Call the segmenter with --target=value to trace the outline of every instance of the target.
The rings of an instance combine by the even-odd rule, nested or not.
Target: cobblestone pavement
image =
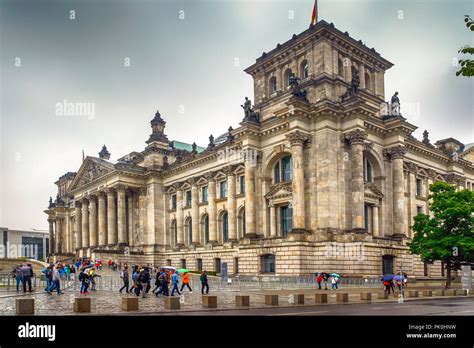
[[[128,314],[121,309],[122,297],[127,296],[132,297],[136,295],[121,293],[117,290],[122,286],[122,282],[117,273],[105,269],[99,272],[103,277],[97,279],[97,285],[98,291],[90,291],[90,295],[83,295],[79,294],[80,284],[78,280],[62,283],[66,286],[63,295],[59,296],[55,293],[48,295],[39,287],[35,293],[29,293],[3,292],[0,296],[0,315],[15,315],[15,298],[35,298],[36,315],[74,315],[73,306],[75,297],[87,296],[91,298],[91,314]],[[271,308],[264,303],[265,294],[279,294],[279,306],[302,306],[293,304],[291,294],[305,294],[305,305],[316,305],[314,293],[328,293],[328,304],[335,304],[337,291],[325,290],[317,290],[313,287],[292,290],[258,289],[253,288],[245,289],[220,284],[217,278],[210,280],[210,295],[216,295],[218,309],[235,309],[235,294],[250,295],[250,308]],[[191,279],[191,285],[194,291],[191,295],[186,288],[183,296],[180,300],[181,304],[180,312],[191,311],[201,311],[214,310],[203,308],[198,278],[193,275]],[[164,307],[164,296],[157,297],[150,292],[145,298],[140,297],[138,314],[168,312]],[[351,303],[366,303],[360,299],[360,292],[382,292],[383,288],[355,288],[342,288],[338,291],[349,293]],[[372,302],[393,302],[398,300],[398,294],[390,296],[389,300],[378,300],[374,294]]]

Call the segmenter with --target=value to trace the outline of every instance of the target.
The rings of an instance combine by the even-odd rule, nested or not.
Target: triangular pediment
[[[268,199],[272,199],[288,197],[292,196],[292,186],[291,182],[289,183],[281,183],[274,185],[270,188],[270,191],[264,196]]]
[[[114,169],[114,165],[106,161],[92,157],[86,157],[79,170],[73,182],[72,182],[69,190],[73,190],[77,188],[81,187],[96,179],[101,177],[113,171]]]
[[[383,194],[377,186],[373,183],[365,183],[364,192],[364,196],[379,200],[383,198],[384,196]]]

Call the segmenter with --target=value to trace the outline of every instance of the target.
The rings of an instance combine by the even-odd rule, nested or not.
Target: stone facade
[[[416,127],[398,114],[387,115],[388,105],[385,101],[384,72],[393,65],[378,53],[336,29],[333,25],[322,21],[259,58],[245,71],[253,77],[255,104],[239,126],[215,140],[211,135],[208,147],[200,153],[194,143],[191,151],[176,149],[164,133],[165,123],[158,111],[151,122],[152,132],[143,151],[131,153],[115,161],[110,161],[110,154],[104,146],[98,157],[86,157],[77,173],[64,174],[56,183],[59,189],[58,197],[46,211],[50,225],[50,237],[57,258],[76,256],[111,258],[119,262],[140,262],[219,271],[221,263],[227,262],[229,274],[307,275],[316,271],[336,271],[348,276],[375,276],[398,268],[402,260],[405,271],[414,276],[441,276],[440,264],[423,266],[418,257],[408,253],[407,243],[412,236],[411,226],[415,215],[421,212],[428,213],[428,186],[441,179],[462,188],[474,189],[474,165],[471,151],[463,151],[464,145],[451,137],[432,145],[426,135],[422,142],[411,136]],[[306,98],[296,97],[288,80],[292,72],[300,78],[299,85],[306,93]],[[357,91],[341,101],[341,97],[351,88],[354,69],[359,72],[360,82]]]

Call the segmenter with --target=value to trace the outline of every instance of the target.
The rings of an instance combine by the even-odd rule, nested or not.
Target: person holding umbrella
[[[185,285],[189,289],[190,293],[193,293],[192,289],[189,284],[190,282],[189,270],[185,269],[181,269],[177,271],[180,273],[183,272],[183,282],[180,291],[183,292]]]
[[[386,274],[382,277],[382,281],[385,288],[384,291],[385,292],[389,294],[391,293],[390,291],[393,286],[393,278],[394,278],[393,274]],[[392,282],[392,286],[391,284]]]
[[[340,275],[336,273],[332,273],[330,274],[331,278],[331,284],[332,290],[338,290],[338,286]]]

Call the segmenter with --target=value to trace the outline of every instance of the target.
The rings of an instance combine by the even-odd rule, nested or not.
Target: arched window
[[[204,243],[206,243],[206,245],[209,241],[209,216],[206,214],[202,219],[202,223],[204,231]]]
[[[238,212],[238,234],[239,238],[240,238],[244,237],[246,229],[245,214],[245,209],[243,206]]]
[[[193,242],[192,237],[192,218],[190,217],[189,216],[186,220],[185,227],[186,225],[186,230],[188,237],[188,244],[191,244]]]
[[[309,67],[308,62],[309,61],[305,60],[301,63],[300,68],[300,75],[302,79],[309,77]]]
[[[284,77],[284,86],[285,88],[289,86],[289,79],[292,73],[292,70],[289,68],[285,70]]]
[[[173,220],[171,224],[171,243],[172,245],[176,245],[177,243],[177,221],[175,220]]]
[[[223,212],[222,215],[221,220],[222,218],[221,225],[223,242],[227,242],[229,238],[228,229],[228,214],[227,212]]]
[[[364,180],[367,182],[373,182],[373,167],[371,163],[368,159],[364,157]]]
[[[277,91],[277,80],[275,76],[272,76],[269,81],[269,95],[271,95]]]
[[[275,183],[291,181],[292,179],[292,160],[291,155],[288,155],[283,157],[277,161],[274,167],[274,181]]]
[[[365,74],[365,88],[369,90],[371,90],[372,89],[371,84],[370,74],[367,71]]]
[[[344,66],[343,61],[340,57],[338,60],[338,75],[342,77],[344,77]]]

